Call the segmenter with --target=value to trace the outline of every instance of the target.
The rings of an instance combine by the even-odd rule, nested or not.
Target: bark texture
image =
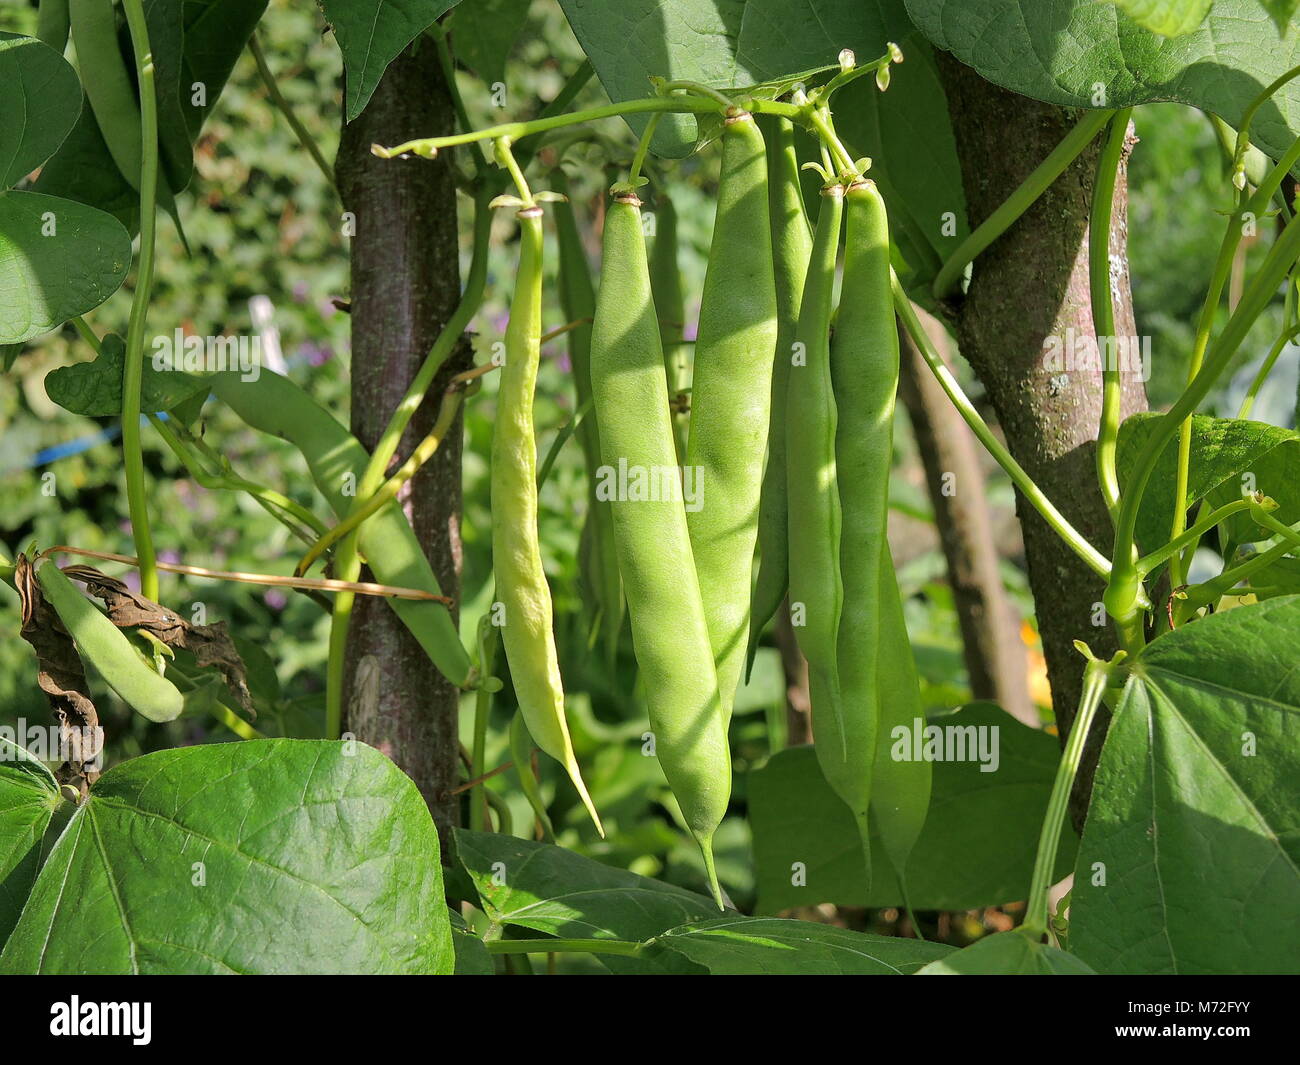
[[[1012,453],[1072,524],[1107,555],[1113,534],[1095,474],[1095,443],[1100,414],[1101,382],[1099,371],[1049,367],[1047,340],[1094,336],[1087,267],[1088,216],[1100,141],[1099,137],[1013,226],[975,261],[966,297],[951,307],[961,350],[985,386]],[[938,55],[962,166],[967,207],[972,227],[987,217],[1059,143],[1074,121],[1068,112],[995,87],[943,52]],[[1116,644],[1109,624],[1098,625],[1103,585],[1022,499],[1018,499],[1028,567],[1062,742],[1074,718],[1082,680],[1082,661],[1072,641],[1085,640],[1099,656],[1110,656]],[[1117,184],[1110,237],[1116,330],[1120,336],[1135,336],[1127,259],[1127,168],[1122,166]],[[1106,722],[1098,723],[1077,781],[1072,809],[1076,826],[1081,823]],[[1124,378],[1124,416],[1146,409],[1145,387],[1136,375]]]
[[[454,122],[452,105],[433,45],[418,41],[388,68],[365,111],[343,129],[336,170],[345,209],[355,214],[356,232],[352,242],[352,432],[371,449],[460,298],[456,192],[453,172],[447,159],[380,160],[370,153],[372,143],[390,144],[451,131]],[[358,596],[349,633],[345,729],[384,752],[413,779],[428,803],[448,855],[449,833],[458,821],[458,803],[450,794],[458,779],[458,692],[435,668],[389,607],[378,599]],[[459,600],[462,433],[460,418],[436,454],[404,488],[401,500],[445,594]],[[472,352],[464,342],[436,377],[427,401],[411,422],[390,472],[431,428],[447,378],[468,366]]]
[[[906,407],[922,461],[956,607],[971,690],[975,698],[994,701],[1018,719],[1036,728],[1041,722],[1029,692],[1026,649],[1020,637],[1020,620],[1006,593],[999,569],[1000,562],[975,438],[948,399],[908,335],[900,327],[901,351],[900,395]],[[940,323],[918,311],[941,356],[950,346],[948,335]]]

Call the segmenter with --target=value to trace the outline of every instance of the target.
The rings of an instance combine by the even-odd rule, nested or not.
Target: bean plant
[[[363,116],[390,63],[422,56],[446,79],[448,127],[371,148],[384,165],[453,168],[469,254],[459,299],[371,447],[303,385],[257,360],[169,357],[152,303],[160,224],[185,232],[208,117],[246,48],[275,110],[332,186],[332,165],[282,92],[258,38],[267,0],[40,0],[34,32],[1,35],[0,339],[7,361],[55,331],[76,339],[87,359],[46,376],[48,398],[68,412],[116,424],[129,523],[105,545],[22,542],[0,559],[10,630],[32,646],[30,682],[49,703],[51,743],[0,733],[0,973],[364,972],[489,974],[551,969],[635,973],[1107,974],[1288,972],[1300,957],[1300,669],[1300,434],[1248,418],[1297,336],[1297,67],[1290,67],[1286,4],[1218,0],[1210,13],[1131,0],[906,0],[857,5],[750,0],[736,26],[700,0],[547,0],[546,33],[573,32],[581,57],[558,50],[559,90],[487,117],[530,4],[320,0],[344,61],[343,118]],[[929,706],[890,530],[897,395],[911,352],[1016,491],[1023,517],[1044,523],[1094,581],[1097,614],[1076,644],[1079,703],[1048,732],[986,701]],[[1096,363],[1064,366],[1064,383],[1100,398],[1089,483],[1039,484],[945,353],[937,332],[1047,191],[1083,159],[1094,160],[1084,249]],[[1226,153],[1221,247],[1208,272],[1184,388],[1167,410],[1125,415],[1126,376],[1142,373],[1119,329],[1128,269],[1112,238],[1144,104],[1171,99],[1211,115]],[[461,700],[461,827],[435,826],[426,794],[363,733],[365,702],[384,687],[386,662],[349,658],[358,597],[380,598]],[[328,634],[320,731],[268,732],[254,664],[224,622],[188,614],[172,582],[178,576],[275,588],[314,602]],[[940,70],[956,63],[1019,95],[1069,109],[1065,137],[986,218],[967,218]],[[405,502],[483,392],[496,396],[488,449],[491,570],[476,612],[445,592]],[[149,495],[145,444],[169,453],[200,487],[245,498],[285,529],[267,572],[226,571],[158,550],[169,517]],[[692,885],[597,862],[605,835],[629,830],[600,766],[622,743],[653,767],[657,819],[699,852]],[[734,737],[757,662],[778,660],[810,708],[812,743],[786,747],[773,727],[760,765],[738,769]],[[565,611],[540,513],[561,454],[581,473],[576,622]],[[107,689],[149,722],[204,722],[232,737],[121,759],[100,722]],[[217,425],[234,421],[302,456],[315,493],[308,499],[234,468]],[[712,226],[699,293],[684,284],[674,197],[691,180],[710,189]],[[633,732],[605,743],[575,710],[576,658],[636,707]],[[1205,413],[1280,307],[1281,316],[1235,418]],[[738,904],[724,837],[738,819],[750,833],[757,899]],[[1014,927],[960,943],[935,915],[1000,906]],[[565,422],[544,424],[543,347],[566,347]],[[1099,499],[1110,525],[1104,540],[1081,530],[1060,492]],[[799,919],[823,903],[892,915],[873,928]],[[125,336],[110,331],[103,306],[125,284],[131,301]],[[468,333],[481,334],[476,365],[445,376]],[[509,309],[497,344],[483,310],[494,299]],[[1054,610],[1049,584],[1032,574],[1038,612]],[[1227,22],[1247,46],[1219,49]]]

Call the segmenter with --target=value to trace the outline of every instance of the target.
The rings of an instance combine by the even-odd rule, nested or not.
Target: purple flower
[[[271,609],[277,611],[283,610],[287,605],[288,599],[284,592],[276,588],[270,588],[263,595],[264,602]]]

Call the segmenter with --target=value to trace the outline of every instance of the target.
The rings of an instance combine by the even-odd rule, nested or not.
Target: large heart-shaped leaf
[[[387,759],[369,747],[324,741],[267,740],[174,749],[132,759],[107,771],[76,811],[46,861],[0,960],[0,973],[450,973],[455,965],[435,827],[417,788]]]
[[[192,146],[264,10],[268,0],[190,0],[182,5],[170,0],[149,0],[145,7],[155,68],[162,180],[159,186],[159,203],[175,217],[174,195],[187,186],[193,174]],[[76,200],[110,213],[133,233],[138,229],[138,195],[117,169],[109,153],[92,110],[86,103],[72,131],[42,171],[34,186],[35,190]],[[129,34],[123,26],[120,47],[130,56]]]
[[[346,120],[350,122],[360,114],[375,91],[386,68],[416,37],[456,4],[459,0],[318,0],[339,44],[346,72]]]
[[[1216,506],[1241,497],[1243,491],[1258,490],[1273,496],[1280,505],[1274,516],[1288,525],[1300,520],[1300,500],[1293,489],[1300,481],[1300,433],[1263,423],[1198,415],[1194,419],[1185,510],[1205,498]],[[1138,543],[1148,552],[1168,542],[1173,515],[1178,443],[1175,438],[1163,450],[1143,495],[1137,526]],[[1163,415],[1153,413],[1132,416],[1122,423],[1117,457],[1122,489],[1126,484],[1141,452]],[[1247,514],[1232,519],[1228,527],[1237,542],[1250,535],[1253,523]]]
[[[34,37],[8,36],[0,40],[0,106],[6,118],[0,128],[0,188],[12,187],[56,151],[72,128],[81,105],[81,89],[75,73],[61,55]]]
[[[1113,108],[1157,101],[1176,101],[1216,113],[1235,128],[1254,97],[1273,80],[1300,62],[1300,37],[1282,39],[1259,0],[1218,0],[1202,26],[1187,35],[1169,39],[1145,29],[1111,4],[1081,0],[906,0],[906,7],[917,27],[937,46],[948,51],[991,82],[1030,97],[1064,106]],[[1252,127],[1252,142],[1276,158],[1300,135],[1300,85],[1292,81],[1258,112]]]
[[[972,704],[955,714],[931,718],[929,724],[977,729],[973,735],[999,738],[997,770],[983,773],[977,760],[935,762],[931,805],[925,828],[910,858],[907,871],[909,897],[914,908],[961,910],[1023,899],[1029,887],[1040,829],[1060,756],[1058,741],[1046,733],[1030,729],[991,704]],[[811,746],[781,751],[749,778],[748,793],[761,913],[823,903],[876,907],[901,905],[902,895],[884,851],[873,835],[873,885],[866,893],[858,834],[851,814],[822,778]],[[1058,855],[1056,877],[1064,877],[1072,867],[1077,840],[1067,825]]]
[[[126,276],[131,257],[131,239],[117,219],[84,204],[33,192],[8,191],[0,194],[0,343],[19,343],[41,335],[100,305],[120,287]]]
[[[110,417],[121,415],[122,389],[125,360],[125,342],[117,334],[107,334],[102,341],[100,355],[92,361],[60,367],[50,372],[45,379],[46,391],[51,400],[72,413],[87,417]],[[151,358],[145,357],[143,373],[142,408],[145,412],[171,411],[199,393],[206,397],[209,387],[206,379],[176,369],[160,370],[154,368]]]
[[[1070,921],[1070,949],[1101,973],[1294,973],[1300,969],[1296,933],[1300,926],[1300,679],[1295,660],[1296,634],[1300,629],[1300,597],[1292,596],[1234,609],[1185,626],[1155,641],[1138,657],[1105,740],[1075,874]]]
[[[605,865],[556,846],[526,841],[512,836],[461,830],[456,836],[459,859],[472,878],[487,913],[496,923],[514,925],[562,937],[645,940],[684,923],[717,916],[718,908],[710,899],[669,884]]]
[[[732,0],[560,0],[566,16],[609,96],[618,101],[649,95],[652,76],[692,80],[719,88],[752,86],[834,64],[842,48],[854,49],[864,60],[883,55],[887,41],[902,41],[912,30],[899,0]],[[654,142],[655,152],[670,156],[684,156],[696,146],[697,130],[695,120],[684,116],[661,120]],[[638,135],[648,120],[643,115],[629,120]]]
[[[0,948],[16,923],[39,869],[42,838],[60,801],[57,783],[46,767],[9,739],[0,735]]]
[[[983,938],[970,946],[931,963],[920,970],[918,975],[1082,975],[1093,974],[1093,970],[1074,956],[1057,948],[1039,942],[1017,929]]]
[[[920,940],[871,935],[829,925],[774,918],[752,918],[736,916],[709,921],[673,930],[657,938],[645,952],[648,959],[671,971],[683,971],[682,965],[672,963],[679,958],[714,975],[905,975],[951,953],[952,947]]]

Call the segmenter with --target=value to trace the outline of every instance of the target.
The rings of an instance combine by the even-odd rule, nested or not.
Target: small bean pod
[[[82,655],[129,706],[149,720],[162,723],[176,719],[183,710],[184,696],[174,685],[149,666],[124,633],[89,600],[48,557],[36,561],[35,570],[44,597],[57,613]]]
[[[139,189],[143,154],[143,138],[140,110],[133,79],[119,46],[113,0],[68,0],[70,26],[83,88],[112,159],[132,189]]]
[[[746,675],[751,671],[761,634],[787,594],[789,560],[786,455],[786,407],[790,369],[802,295],[812,250],[812,237],[800,184],[800,163],[796,149],[792,124],[787,119],[772,119],[767,129],[768,184],[778,326],[773,368],[767,456],[762,485],[758,524],[758,565],[751,609]]]
[[[491,489],[493,568],[505,619],[500,631],[521,713],[538,747],[563,765],[598,830],[604,833],[578,766],[564,714],[564,695],[554,635],[552,599],[543,567],[538,532],[537,456],[533,413],[535,388],[540,359],[543,230],[541,206],[532,205],[519,210],[521,250],[513,301],[505,338],[505,354],[491,448]]]
[[[678,217],[671,199],[664,195],[657,195],[654,216],[654,235],[649,254],[651,289],[657,311],[666,369],[669,400],[674,400],[690,387],[692,374],[689,346],[684,341],[686,305],[679,259]],[[685,460],[688,423],[685,413],[674,411],[672,421],[679,462]]]
[[[845,195],[846,249],[839,316],[831,348],[831,371],[837,411],[836,476],[842,514],[840,564],[844,596],[837,641],[840,716],[844,738],[843,747],[818,752],[826,775],[858,821],[869,875],[868,821],[880,715],[879,660],[883,652],[882,631],[887,623],[881,597],[882,585],[893,580],[892,565],[886,574],[888,496],[892,457],[893,414],[899,374],[899,350],[890,283],[889,235],[884,203],[872,182],[852,184]],[[891,645],[887,653],[898,654],[901,649]]]
[[[623,594],[618,569],[610,509],[595,505],[596,472],[601,463],[598,419],[593,409],[577,427],[588,476],[588,511],[581,535],[579,548],[581,589],[592,620],[591,639],[601,644],[608,662],[614,662],[625,615]],[[558,167],[553,174],[553,189],[567,197],[554,205],[558,253],[558,279],[561,307],[568,323],[594,317],[595,290],[569,192],[567,178]],[[567,336],[578,410],[591,398],[590,352],[591,348],[591,326],[588,322],[571,329]]]
[[[614,482],[619,471],[660,483],[660,493],[602,491],[602,504],[612,508],[620,570],[625,588],[636,656],[643,681],[656,753],[691,832],[699,843],[715,898],[722,905],[712,851],[712,838],[726,811],[730,795],[731,765],[706,617],[693,558],[677,465],[661,340],[651,289],[639,200],[631,193],[616,193],[605,220],[603,265],[592,338],[592,381],[607,480]]]
[[[796,637],[812,672],[819,673],[822,687],[833,692],[838,685],[836,641],[843,599],[839,554],[842,517],[837,487],[835,445],[837,414],[830,369],[830,332],[839,237],[844,213],[844,189],[834,183],[823,190],[808,272],[802,298],[787,395],[786,436],[789,551],[789,594]],[[844,735],[832,700],[823,700],[822,716],[814,700],[814,723],[821,747],[833,741],[843,749]]]
[[[769,215],[768,173],[764,140],[752,115],[742,111],[725,119],[716,224],[703,288],[693,376],[692,401],[686,465],[698,474],[699,505],[688,510],[688,526],[714,654],[724,721],[728,722],[745,659],[750,623],[752,568],[758,532],[758,505],[768,440],[773,364],[778,318]]]
[[[36,33],[37,38],[61,54],[65,51],[69,37],[70,25],[69,0],[40,0]]]

